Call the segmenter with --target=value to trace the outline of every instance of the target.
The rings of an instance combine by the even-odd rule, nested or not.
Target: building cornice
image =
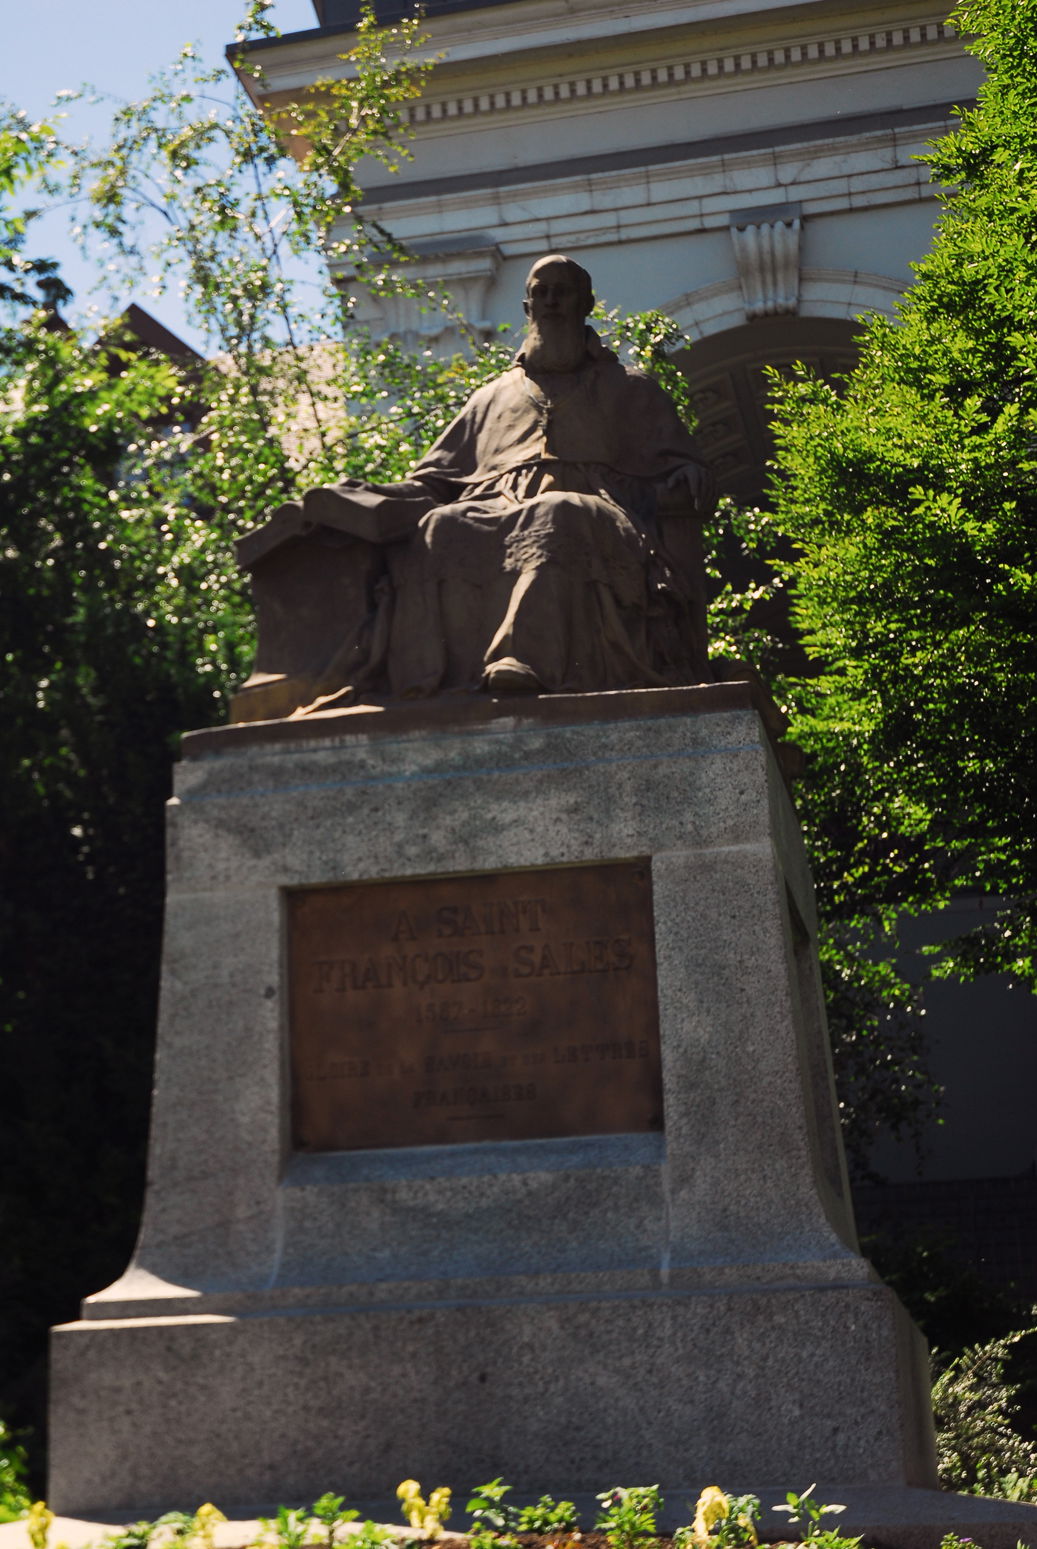
[[[413,121],[522,109],[548,102],[642,91],[756,75],[769,70],[836,68],[857,61],[875,63],[900,51],[941,44],[961,53],[942,10],[930,0],[905,0],[895,9],[885,6],[862,16],[861,7],[818,0],[795,6],[727,0],[696,4],[635,6],[593,5],[578,26],[579,0],[570,0],[561,17],[554,0],[542,4],[543,27],[532,26],[529,0],[494,11],[492,24],[483,12],[475,29],[470,14],[438,19],[428,30],[427,54],[436,64],[420,108],[436,108]],[[250,45],[244,52],[262,72],[261,82],[244,72],[241,78],[255,100],[278,108],[323,79],[348,76],[352,68],[342,57],[356,37],[351,31],[316,30]],[[573,57],[587,61],[589,68],[572,73]]]
[[[728,90],[733,85],[760,84],[790,75],[805,76],[830,75],[842,70],[877,69],[922,50],[935,57],[957,57],[962,47],[953,28],[946,22],[933,20],[915,25],[848,32],[844,30],[784,44],[700,53],[688,50],[683,56],[627,69],[605,69],[592,73],[576,72],[555,78],[482,91],[436,93],[435,81],[420,101],[403,109],[403,120],[413,126],[507,114],[586,107],[597,99],[654,96]]]
[[[518,54],[622,43],[630,38],[706,28],[711,33],[775,26],[769,18],[783,15],[795,24],[817,26],[816,18],[843,14],[847,23],[860,22],[862,8],[845,0],[708,0],[564,0],[517,0],[489,9],[475,7],[426,18],[422,26],[431,51],[455,66]],[[251,42],[243,49],[269,74],[287,71],[302,73],[349,50],[357,35],[350,24],[313,28]],[[927,0],[904,0],[896,12],[881,6],[892,22],[918,13],[939,14]]]

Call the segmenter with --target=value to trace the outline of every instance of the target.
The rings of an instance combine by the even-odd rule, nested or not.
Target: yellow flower
[[[30,1507],[27,1516],[27,1530],[30,1541],[34,1549],[46,1549],[48,1535],[50,1527],[54,1519],[54,1513],[49,1509],[44,1500],[34,1502]]]
[[[439,1522],[445,1522],[450,1517],[450,1510],[451,1488],[441,1486],[433,1490],[430,1496],[428,1504],[429,1512],[435,1516]]]
[[[728,1516],[729,1502],[727,1497],[719,1487],[709,1486],[703,1490],[697,1503],[693,1527],[693,1534],[697,1543],[708,1543],[711,1531],[714,1525]]]
[[[420,1484],[414,1480],[405,1480],[397,1488],[397,1495],[403,1504],[404,1513],[411,1527],[419,1530],[424,1538],[431,1540],[439,1538],[443,1531],[443,1523],[450,1515],[449,1505],[451,1490],[447,1487],[438,1487],[431,1492],[427,1503],[422,1496]]]
[[[414,1480],[410,1479],[402,1482],[397,1489],[397,1495],[403,1504],[404,1513],[411,1528],[416,1529],[427,1534],[428,1530],[426,1521],[427,1507],[421,1492],[420,1484]]]
[[[213,1549],[216,1524],[228,1521],[224,1514],[211,1503],[204,1503],[195,1512],[191,1528],[191,1534],[204,1549]]]

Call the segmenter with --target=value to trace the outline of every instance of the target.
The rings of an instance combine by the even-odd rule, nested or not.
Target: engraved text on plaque
[[[650,873],[647,861],[578,867],[312,889],[288,894],[293,1136],[297,1150],[334,1150],[654,1130],[663,1127]]]

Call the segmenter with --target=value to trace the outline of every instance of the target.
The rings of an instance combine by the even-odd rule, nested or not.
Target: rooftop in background
[[[186,364],[204,362],[205,358],[145,310],[135,303],[130,303],[118,319],[116,324],[123,326],[145,346],[178,361]]]
[[[362,7],[361,0],[311,0],[323,28],[354,27],[360,19]],[[485,8],[514,2],[511,0],[425,0],[421,8],[423,16],[427,18],[446,13]],[[414,0],[374,0],[374,7],[378,21],[383,24],[393,23],[413,14],[415,9]]]
[[[354,32],[362,13],[362,0],[311,0],[319,22],[315,28],[287,31],[278,37],[252,39],[247,46],[248,51],[273,47],[285,42],[317,37],[323,32]],[[515,0],[424,0],[421,9],[422,20],[428,20],[439,16],[473,10],[484,10],[515,3]],[[415,13],[415,0],[373,0],[377,21],[382,25],[391,25]],[[226,58],[232,61],[240,51],[240,44],[227,44],[225,51]]]

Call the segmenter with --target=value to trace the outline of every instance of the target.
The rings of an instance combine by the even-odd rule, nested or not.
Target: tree
[[[1037,10],[1034,0],[965,0],[954,19],[989,72],[975,110],[962,112],[959,130],[929,148],[928,160],[944,191],[937,239],[894,319],[874,318],[862,325],[860,364],[837,389],[800,370],[775,386],[779,451],[772,521],[762,525],[791,543],[793,558],[779,568],[813,673],[779,685],[809,764],[800,795],[826,929],[825,952],[830,1002],[850,996],[863,1072],[873,1072],[890,1030],[879,1007],[903,1005],[891,959],[899,914],[937,909],[959,890],[977,891],[998,900],[998,918],[935,952],[933,971],[963,977],[1006,971],[1022,989],[1037,989],[1037,666],[1033,646],[1037,601],[1034,555],[1037,449]],[[904,1051],[918,1053],[918,1037],[898,1012]],[[923,1090],[917,1080],[903,1091],[905,1119]],[[879,993],[870,1010],[861,997],[862,971]],[[843,1069],[854,1059],[844,1028]]]
[[[211,583],[222,578],[212,534],[200,517],[180,506],[172,454],[188,390],[176,369],[114,337],[93,346],[59,325],[46,298],[62,293],[51,261],[25,259],[23,216],[0,214],[15,243],[8,319],[0,330],[0,507],[4,531],[0,583],[4,598],[0,642],[6,667],[0,781],[5,889],[0,921],[0,1056],[4,1072],[4,1120],[0,1134],[3,1325],[0,1329],[1,1402],[37,1421],[45,1323],[72,1316],[86,1285],[104,1283],[130,1249],[141,1184],[161,910],[162,810],[175,735],[193,719],[205,724],[220,712],[213,679],[241,669],[243,606]],[[41,169],[35,155],[46,137],[15,114],[7,119],[7,191]],[[185,619],[172,601],[178,581],[193,598]]]
[[[71,293],[58,274],[55,260],[25,256],[25,239],[30,216],[16,206],[18,191],[55,157],[58,139],[50,125],[30,123],[25,113],[8,109],[0,113],[0,306],[53,306],[69,298]]]

